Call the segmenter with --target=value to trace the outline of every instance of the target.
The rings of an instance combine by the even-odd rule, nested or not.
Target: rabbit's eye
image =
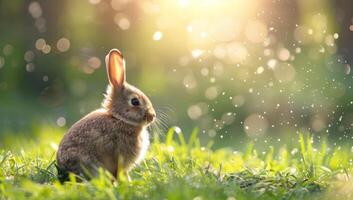
[[[132,98],[131,100],[131,104],[134,106],[139,106],[140,104],[140,102],[138,98]]]

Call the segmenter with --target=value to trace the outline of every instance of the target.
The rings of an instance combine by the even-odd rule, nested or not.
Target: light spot
[[[330,35],[328,35],[327,37],[326,35],[325,42],[327,46],[334,46],[335,44],[334,37]]]
[[[291,156],[292,154],[293,156],[297,154],[299,151],[297,148],[293,148],[291,152]]]
[[[46,54],[50,53],[51,49],[51,46],[49,45],[45,45],[42,50],[43,53]]]
[[[333,36],[334,39],[338,39],[339,38],[339,34],[338,33],[334,33]]]
[[[310,35],[309,35],[306,27],[299,26],[295,29],[294,34],[294,38],[300,43],[306,43],[310,41]]]
[[[233,114],[229,112],[230,113],[224,113],[221,118],[222,122],[223,122],[228,125],[232,124],[234,122],[234,118],[235,119]]]
[[[120,14],[116,14],[118,15],[115,15],[114,20],[114,22],[118,25],[121,30],[127,30],[129,29],[131,24],[130,25],[130,20],[125,16]]]
[[[101,65],[101,60],[97,57],[92,57],[88,59],[88,66],[94,69],[98,69]]]
[[[93,69],[89,67],[83,67],[82,69],[84,73],[89,74],[90,74],[94,73],[94,69]]]
[[[201,73],[203,76],[207,76],[209,73],[208,67],[207,69],[206,67],[201,69]]]
[[[162,39],[163,35],[163,33],[159,31],[156,31],[153,35],[153,40],[158,41]]]
[[[202,111],[200,107],[201,106],[195,105],[193,105],[189,107],[187,111],[188,116],[192,119],[195,120],[201,117],[202,113]]]
[[[314,32],[313,29],[308,29],[307,32],[309,35],[313,35]]]
[[[256,137],[263,136],[266,132],[268,128],[269,124],[268,120],[264,117],[258,114],[252,114],[245,119],[244,124],[244,130],[249,137]]]
[[[57,144],[52,142],[50,145],[51,146],[53,150],[57,151],[58,149],[58,145]]]
[[[192,53],[192,57],[196,59],[197,58],[198,58],[202,55],[204,51],[200,49],[194,49],[196,50],[192,50],[191,55]]]
[[[42,11],[41,7],[39,3],[35,1],[34,1],[30,3],[28,9],[28,10],[30,14],[33,18],[37,18],[41,17],[42,13]]]
[[[35,56],[34,52],[30,50],[28,51],[26,51],[24,55],[24,60],[28,62],[34,61],[33,60]]]
[[[208,129],[208,135],[212,138],[216,136],[217,134],[217,133],[214,129],[210,129],[209,131]]]
[[[319,132],[323,130],[325,127],[326,129],[326,124],[325,120],[322,116],[318,115],[315,115],[311,120],[311,125],[313,130],[317,132]]]
[[[290,53],[288,49],[284,48],[281,48],[278,52],[278,58],[283,61],[287,61],[290,57]]]
[[[346,75],[350,74],[351,68],[352,67],[348,64],[345,64],[344,68],[345,66],[345,73]]]
[[[29,72],[33,72],[35,69],[35,65],[32,63],[27,63],[26,66],[26,71]]]
[[[196,87],[197,83],[194,77],[195,76],[189,75],[188,75],[184,77],[183,82],[184,86],[189,89],[192,89]]]
[[[211,100],[215,99],[218,95],[218,91],[217,87],[213,86],[208,88],[207,88],[205,92],[205,97],[210,100]]]
[[[46,41],[42,38],[40,38],[36,40],[35,45],[36,49],[41,51],[46,45]]]
[[[174,147],[172,146],[168,146],[167,148],[168,152],[174,152]]]
[[[89,0],[89,4],[90,3],[94,5],[98,4],[98,2],[99,4],[101,0]]]
[[[269,49],[265,49],[264,51],[264,55],[267,56],[271,56],[273,54],[273,50]]]
[[[173,127],[173,128],[175,132],[175,133],[180,134],[182,131],[180,127],[176,126]]]
[[[295,53],[299,54],[300,52],[301,54],[301,49],[302,48],[299,47],[295,48]]]
[[[232,99],[232,102],[235,107],[241,107],[245,102],[245,98],[241,95],[236,95],[238,96],[234,96]]]
[[[275,59],[271,59],[267,62],[267,66],[271,69],[275,69],[275,68],[277,64],[277,60]]]
[[[63,117],[59,117],[56,121],[57,125],[60,127],[62,127],[66,125],[66,119]]]
[[[49,77],[45,75],[45,77],[44,75],[42,79],[45,83],[46,82],[49,80]]]
[[[5,55],[11,55],[13,51],[13,46],[9,44],[6,44],[3,49],[4,56]]]
[[[61,52],[65,52],[69,50],[70,46],[70,40],[66,38],[60,38],[57,42],[57,49]]]
[[[261,66],[257,68],[256,73],[258,74],[262,74],[264,71],[264,67]]]

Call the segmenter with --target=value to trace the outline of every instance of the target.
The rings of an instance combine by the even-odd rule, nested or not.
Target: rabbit
[[[56,159],[57,161],[58,177],[61,182],[68,180],[68,173],[70,172],[87,179],[98,174],[97,169],[100,167],[110,172],[114,177],[119,178],[120,172],[124,173],[127,179],[131,180],[128,173],[134,166],[143,160],[149,146],[149,134],[146,128],[155,120],[156,113],[150,100],[143,92],[126,82],[125,67],[125,61],[120,51],[116,49],[112,49],[105,58],[108,78],[109,82],[103,103],[101,108],[92,112],[85,116],[73,125],[64,136],[59,146]]]

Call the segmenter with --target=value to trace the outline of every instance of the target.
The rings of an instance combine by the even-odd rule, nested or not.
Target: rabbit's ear
[[[110,82],[114,87],[121,88],[123,85],[125,81],[125,62],[123,57],[120,51],[116,49],[112,49],[108,54],[105,59],[107,69],[108,77]]]

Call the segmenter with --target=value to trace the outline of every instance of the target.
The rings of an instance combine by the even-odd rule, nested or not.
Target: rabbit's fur
[[[126,173],[136,164],[140,162],[144,157],[149,145],[149,134],[146,129],[149,124],[154,121],[155,116],[155,112],[151,103],[144,93],[133,86],[129,85],[125,80],[125,64],[121,54],[118,50],[112,49],[106,58],[108,77],[110,82],[101,108],[88,114],[72,126],[62,140],[57,153],[57,165],[59,177],[62,181],[67,179],[68,171],[86,178],[97,175],[97,169],[101,167],[109,171],[114,177],[118,177],[120,171]],[[132,105],[132,98],[137,98],[139,101],[139,106]]]

